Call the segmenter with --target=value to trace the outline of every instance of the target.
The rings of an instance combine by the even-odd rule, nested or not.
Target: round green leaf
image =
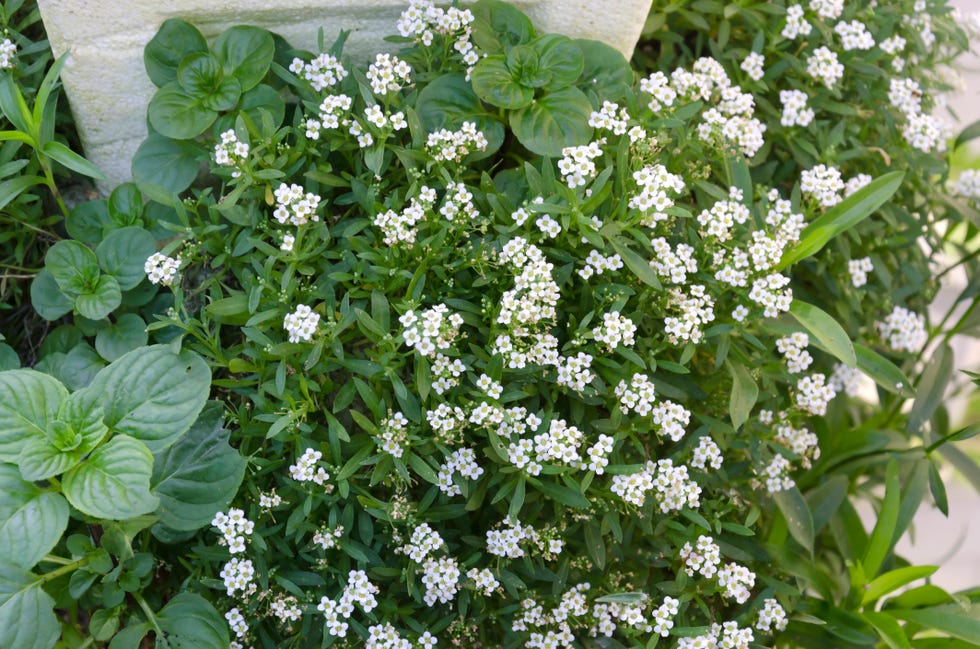
[[[258,85],[269,71],[275,52],[275,43],[271,33],[266,30],[251,26],[236,26],[224,31],[214,42],[214,51],[224,70],[225,75],[236,78],[240,84],[242,91],[246,91]]]
[[[51,275],[61,290],[69,295],[83,292],[96,281],[99,275],[98,263],[95,254],[85,245],[77,241],[69,240],[64,240],[58,242],[48,250],[45,259],[45,268]]]
[[[564,147],[587,144],[591,137],[592,129],[588,123],[592,108],[590,102],[578,88],[570,87],[547,95],[532,102],[529,106],[511,114],[510,123],[512,130],[522,144],[531,151],[540,155],[555,157],[560,156]]]
[[[27,568],[32,567],[59,542],[67,526],[69,515],[68,504],[60,494],[43,491],[31,483],[23,480],[16,466],[9,464],[0,464],[0,561],[12,562]]]
[[[577,85],[590,99],[595,108],[599,108],[603,100],[618,101],[624,98],[630,92],[633,81],[633,72],[629,64],[621,52],[609,45],[600,41],[585,39],[575,39],[575,43],[583,53],[584,66]]]
[[[525,86],[532,88],[541,88],[551,81],[551,74],[539,65],[539,58],[537,50],[530,45],[519,45],[510,49],[506,56],[506,64],[512,79]]]
[[[25,441],[34,436],[44,437],[51,424],[57,417],[62,401],[68,397],[68,392],[62,384],[53,377],[31,369],[18,369],[0,372],[0,461],[14,462],[20,453]]]
[[[0,647],[7,649],[52,649],[61,633],[61,626],[53,610],[55,600],[41,588],[41,582],[32,574],[22,568],[20,562],[0,562]]]
[[[175,596],[158,614],[157,622],[166,635],[167,642],[172,649],[224,649],[229,646],[229,637],[228,626],[222,617],[208,601],[195,593],[183,592]]]
[[[27,440],[17,460],[17,464],[24,479],[34,481],[42,480],[61,474],[77,464],[83,457],[94,449],[109,431],[103,422],[103,414],[100,406],[83,400],[78,392],[63,400],[56,419],[50,422],[45,436],[34,436]]]
[[[261,113],[266,112],[270,116],[273,129],[277,129],[283,122],[285,115],[285,104],[282,98],[276,90],[270,86],[262,84],[250,90],[243,95],[239,108],[240,112],[246,114],[257,125],[261,126],[264,122]],[[273,135],[263,130],[262,134],[266,136]]]
[[[242,94],[240,82],[235,77],[229,77],[222,80],[215,90],[209,94],[203,97],[203,102],[206,107],[216,111],[225,111],[233,109],[237,104]]]
[[[177,531],[195,530],[208,524],[216,512],[224,508],[234,498],[244,474],[245,462],[238,452],[228,444],[229,431],[223,427],[224,406],[217,402],[209,402],[195,423],[174,445],[155,455],[151,491],[160,498],[160,506],[156,513],[160,516],[160,524]]]
[[[582,50],[577,44],[569,38],[558,34],[548,34],[537,39],[530,44],[538,54],[538,66],[541,71],[547,73],[549,79],[544,88],[553,91],[568,87],[575,83],[579,78],[585,66],[585,62]]]
[[[139,284],[145,276],[144,266],[147,259],[156,252],[156,241],[150,233],[140,227],[132,226],[113,231],[100,243],[95,253],[102,270],[116,278],[121,290],[128,290]]]
[[[54,377],[60,381],[71,390],[79,390],[88,385],[105,364],[93,348],[86,343],[82,343],[72,349],[67,353],[55,352],[45,357],[36,365],[36,369]]]
[[[95,200],[80,203],[72,208],[66,220],[66,228],[68,232],[74,239],[87,243],[98,243],[102,238],[105,226],[110,222],[106,200]]]
[[[106,317],[121,304],[121,290],[117,279],[111,275],[101,275],[93,289],[78,296],[75,301],[75,307],[83,317],[93,320],[99,320]]]
[[[192,425],[206,402],[210,389],[211,375],[206,363],[198,356],[190,352],[174,353],[169,346],[157,345],[137,349],[126,354],[102,370],[84,391],[85,399],[97,402],[103,407],[105,424],[114,432],[126,434],[144,442],[154,453],[169,446]]]
[[[0,370],[8,370],[20,368],[21,364],[20,359],[16,351],[9,345],[5,343],[0,343]]]
[[[32,281],[30,289],[32,306],[39,315],[46,320],[53,322],[72,310],[74,304],[72,299],[62,293],[54,278],[46,269],[42,269]]]
[[[148,448],[141,442],[125,435],[116,435],[106,444],[98,448],[84,461],[65,474],[62,484],[65,495],[71,504],[86,515],[98,518],[121,520],[135,517],[152,511],[158,506],[158,499],[150,493],[149,487],[153,458]]]
[[[150,183],[159,186],[171,193],[179,193],[188,188],[197,176],[202,160],[207,159],[207,153],[201,145],[192,140],[176,140],[151,132],[137,150],[132,163],[132,173],[136,182],[141,185]]]
[[[426,131],[430,133],[445,128],[453,130],[457,129],[466,121],[472,121],[488,140],[488,145],[485,151],[472,154],[474,161],[492,155],[503,143],[505,135],[503,124],[485,112],[481,103],[462,73],[439,76],[419,93],[416,108],[420,120]]]
[[[151,100],[148,109],[148,116],[151,126],[162,135],[176,139],[189,139],[198,136],[210,127],[217,117],[217,112],[205,107],[199,98],[188,94],[175,81],[157,91]]]
[[[70,469],[81,461],[81,454],[74,451],[63,451],[55,446],[48,438],[33,437],[27,440],[17,460],[17,464],[24,479],[33,481],[44,480],[58,475]],[[60,422],[55,422],[56,427],[64,424]]]
[[[473,29],[473,41],[480,50],[493,54],[505,51],[515,45],[528,42],[534,34],[534,28],[529,18],[514,6],[499,0],[481,0],[471,7],[474,16]]]
[[[534,97],[533,89],[520,83],[511,72],[503,55],[496,55],[483,58],[474,66],[471,76],[473,90],[479,98],[495,106],[507,109],[516,110],[529,105]]]
[[[208,45],[202,34],[191,24],[179,19],[168,19],[161,26],[157,33],[144,49],[144,62],[148,76],[156,86],[161,87],[176,80],[179,63],[191,52],[208,52]]]
[[[121,316],[117,319],[116,323],[98,332],[95,342],[96,349],[103,358],[109,361],[114,361],[126,353],[146,344],[148,337],[145,323],[138,315],[130,313]]]
[[[193,52],[184,57],[178,68],[177,75],[177,80],[180,86],[189,94],[196,97],[203,97],[215,91],[220,84],[223,74],[221,64],[215,56],[208,52]]]
[[[112,191],[107,202],[107,208],[110,220],[118,227],[135,225],[140,223],[144,207],[143,198],[137,186],[133,183],[129,182],[120,185]]]

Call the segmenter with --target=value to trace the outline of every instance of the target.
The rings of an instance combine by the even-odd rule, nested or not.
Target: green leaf
[[[757,400],[759,392],[758,387],[748,370],[740,363],[734,363],[726,361],[733,383],[729,401],[729,414],[734,428],[738,429],[747,421]]]
[[[473,160],[482,159],[496,152],[504,141],[504,125],[486,112],[470,84],[462,74],[449,74],[436,77],[419,92],[416,108],[420,121],[427,132],[431,133],[444,128],[452,130],[458,130],[465,121],[475,122],[477,128],[489,140],[486,151],[471,154]]]
[[[151,126],[162,135],[179,140],[193,138],[201,134],[210,127],[218,116],[217,112],[206,107],[199,98],[191,95],[182,89],[176,81],[158,89],[151,100],[148,109],[148,118]]]
[[[0,79],[0,110],[8,120],[19,131],[26,134],[34,133],[34,122],[32,113],[28,107],[19,87],[11,74],[4,74]],[[37,144],[31,136],[32,147]]]
[[[847,333],[833,317],[817,307],[794,298],[790,308],[791,315],[833,355],[850,367],[857,365],[857,359],[853,345]]]
[[[904,178],[904,171],[895,171],[881,176],[832,207],[805,228],[798,243],[784,253],[775,270],[780,270],[801,260],[816,254],[830,240],[870,216],[893,195],[900,187]]]
[[[239,107],[239,112],[247,116],[256,124],[260,126],[265,122],[260,116],[264,112],[270,115],[273,129],[277,129],[282,124],[285,114],[285,102],[277,91],[272,86],[261,84],[243,94]],[[267,137],[271,137],[274,133],[268,133],[263,130],[262,134]]]
[[[132,164],[133,179],[141,186],[149,184],[158,186],[170,193],[178,194],[188,188],[197,176],[202,161],[207,159],[207,152],[200,144],[193,140],[176,140],[151,132],[136,151]]]
[[[861,606],[865,606],[876,601],[881,597],[917,580],[929,577],[938,570],[938,566],[910,566],[899,568],[885,573],[871,581],[865,588],[862,598]]]
[[[618,239],[612,239],[611,243],[613,247],[623,260],[625,264],[636,277],[645,284],[659,290],[663,288],[656,273],[650,265],[650,261],[646,259],[631,249],[625,241]]]
[[[953,352],[949,344],[942,344],[932,355],[921,375],[916,386],[916,395],[909,413],[906,428],[908,433],[914,435],[919,433],[924,425],[933,415],[938,407],[942,402],[948,385],[952,377],[953,365]]]
[[[592,135],[592,128],[588,123],[592,108],[591,104],[583,92],[572,86],[546,95],[510,115],[510,125],[515,135],[524,146],[533,152],[544,156],[559,157],[564,147],[587,144]]]
[[[177,72],[177,80],[182,89],[192,96],[199,97],[204,97],[215,91],[221,82],[223,75],[221,63],[211,52],[192,52],[184,57],[179,64]]]
[[[195,530],[210,523],[215,513],[225,507],[234,497],[243,478],[246,462],[228,442],[230,433],[223,425],[224,409],[219,402],[209,402],[189,430],[173,445],[155,455],[150,491],[160,498],[159,510],[160,524],[174,530],[184,531]]]
[[[812,517],[807,504],[798,488],[795,486],[789,489],[777,492],[772,495],[773,500],[785,518],[791,536],[812,555],[814,547],[814,530]]]
[[[954,150],[958,148],[963,144],[980,136],[980,120],[977,120],[964,127],[962,131],[956,137],[953,147]]]
[[[898,462],[893,458],[888,464],[886,469],[885,494],[881,509],[878,513],[877,520],[861,562],[866,575],[870,577],[876,575],[892,546],[900,507],[900,485],[898,475]]]
[[[271,33],[265,29],[249,26],[236,26],[226,30],[218,36],[214,44],[214,51],[223,68],[226,75],[235,78],[240,84],[242,91],[247,91],[258,85],[269,71],[275,52],[275,43]]]
[[[641,592],[622,592],[620,593],[614,593],[599,597],[595,601],[597,602],[630,605],[644,604],[649,600],[649,596],[645,593]]]
[[[532,88],[519,82],[509,68],[506,59],[502,54],[483,58],[474,66],[471,76],[473,90],[478,97],[492,105],[511,110],[522,108],[530,104],[534,96],[534,92]]]
[[[53,160],[78,173],[99,180],[105,180],[106,176],[93,164],[61,143],[56,141],[50,141],[45,143],[42,149],[42,153]]]
[[[578,491],[572,489],[566,486],[546,481],[533,480],[531,483],[537,490],[555,501],[570,507],[583,509],[591,506],[590,501]]]
[[[595,108],[601,107],[601,100],[617,102],[627,96],[631,89],[633,81],[633,72],[622,53],[613,47],[600,41],[585,39],[574,40],[583,54],[584,66],[576,86],[590,97]]]
[[[9,562],[27,568],[32,567],[59,542],[67,527],[69,512],[68,504],[60,494],[43,491],[33,484],[22,479],[16,466],[9,464],[0,464],[0,562]]]
[[[109,361],[114,361],[129,352],[139,347],[146,345],[148,338],[145,322],[138,315],[131,313],[120,315],[115,323],[102,329],[96,334],[95,347],[101,357]]]
[[[980,604],[975,603],[964,608],[957,604],[940,606],[923,609],[908,610],[902,609],[888,611],[894,617],[924,626],[974,644],[980,644]]]
[[[893,616],[887,613],[871,612],[866,612],[861,614],[864,619],[875,628],[881,638],[890,649],[911,649],[911,645],[901,626]]]
[[[98,448],[84,461],[65,474],[62,484],[65,495],[73,506],[87,515],[97,518],[120,520],[131,518],[154,511],[159,503],[157,497],[151,494],[149,488],[153,462],[153,457],[145,444],[129,436],[117,434],[106,444]]]
[[[206,363],[197,355],[188,351],[174,353],[168,345],[156,345],[137,349],[126,354],[102,370],[84,391],[86,398],[99,403],[105,412],[104,421],[112,431],[130,436],[145,443],[153,453],[172,445],[193,424],[208,398],[211,375]]]
[[[557,34],[547,34],[534,40],[530,44],[538,54],[538,66],[541,71],[549,74],[550,81],[544,86],[545,90],[552,91],[563,89],[575,83],[581,75],[585,66],[585,62],[582,50],[576,42],[565,36]]]
[[[105,227],[110,221],[105,199],[81,202],[71,209],[66,220],[66,228],[70,236],[85,243],[97,243],[102,240]]]
[[[26,440],[34,436],[44,437],[58,414],[61,404],[68,396],[68,392],[60,382],[46,374],[30,369],[19,369],[0,372],[0,461],[15,462]]]
[[[46,269],[42,269],[33,279],[30,288],[31,302],[34,309],[44,320],[53,321],[72,311],[74,304],[73,300],[62,292],[53,276]]]
[[[99,275],[98,261],[93,251],[83,244],[72,240],[63,240],[58,242],[49,249],[45,257],[45,267],[62,291],[69,294],[78,294],[95,285]]]
[[[206,41],[197,28],[184,20],[176,19],[167,19],[144,49],[144,64],[149,78],[156,86],[161,87],[176,80],[179,63],[191,52],[208,52],[208,46]]]
[[[114,230],[96,248],[95,254],[103,271],[115,277],[121,290],[133,289],[145,276],[144,266],[147,259],[156,252],[156,241],[150,233],[141,227],[132,226]]]
[[[134,183],[128,182],[118,185],[111,193],[107,202],[107,210],[111,221],[118,227],[136,225],[140,223],[144,208],[142,194]]]
[[[533,25],[527,16],[515,7],[500,0],[480,0],[471,7],[474,17],[472,37],[474,44],[481,50],[491,54],[503,52],[516,45],[526,43],[531,39],[534,33]]]
[[[911,383],[902,371],[890,361],[869,348],[858,343],[853,343],[859,369],[886,391],[908,398],[914,397],[916,393],[912,390]]]
[[[45,184],[44,178],[36,176],[18,176],[0,183],[0,209],[4,208],[14,200],[21,194],[32,187]]]
[[[53,610],[56,601],[41,588],[41,582],[17,563],[8,563],[0,561],[0,645],[5,649],[52,649],[61,633],[61,626]]]
[[[78,295],[75,300],[75,307],[82,316],[91,320],[99,320],[104,318],[121,305],[122,296],[118,280],[113,275],[101,275],[94,286]]]

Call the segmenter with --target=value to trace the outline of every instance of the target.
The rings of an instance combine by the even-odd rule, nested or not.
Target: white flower
[[[285,316],[283,325],[288,335],[288,340],[293,343],[304,342],[309,342],[315,333],[320,319],[320,315],[312,310],[308,305],[299,304],[294,312],[290,313]]]
[[[764,75],[764,56],[756,52],[752,52],[742,61],[740,68],[747,73],[750,79],[757,81],[761,80]]]
[[[156,284],[161,284],[165,286],[171,286],[180,267],[180,260],[166,256],[158,252],[150,256],[146,261],[144,265],[144,270],[151,283]]]

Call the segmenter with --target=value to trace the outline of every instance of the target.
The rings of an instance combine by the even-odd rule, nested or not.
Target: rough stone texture
[[[197,26],[210,40],[227,27],[237,24],[260,25],[278,33],[297,48],[316,51],[317,30],[323,26],[326,42],[330,44],[343,28],[352,32],[344,51],[355,60],[367,60],[373,53],[391,48],[381,38],[395,32],[395,23],[408,0],[139,0],[39,0],[40,9],[55,55],[70,51],[62,76],[87,156],[109,177],[101,186],[104,191],[130,178],[130,160],[146,134],[145,111],[154,88],[144,72],[142,50],[164,20],[180,16]],[[652,0],[528,0],[514,3],[527,12],[540,30],[606,41],[630,57]]]

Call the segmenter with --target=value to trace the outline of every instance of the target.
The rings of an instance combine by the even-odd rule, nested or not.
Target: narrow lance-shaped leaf
[[[898,475],[898,462],[893,459],[889,461],[886,471],[885,495],[881,509],[878,514],[877,522],[867,545],[862,562],[866,575],[871,576],[876,575],[892,546],[894,534],[899,512],[900,502],[900,487]]]
[[[793,538],[812,554],[814,546],[814,533],[813,520],[808,505],[797,487],[793,485],[790,489],[777,492],[773,495],[773,499],[786,520],[788,530]]]
[[[747,369],[741,363],[732,363],[725,361],[733,380],[732,390],[730,395],[729,412],[733,427],[737,429],[748,420],[750,413],[756,402],[759,392],[758,387]]]
[[[833,317],[817,307],[799,300],[794,300],[791,305],[790,312],[793,317],[832,354],[850,367],[857,365],[857,359],[853,345],[847,333]]]

